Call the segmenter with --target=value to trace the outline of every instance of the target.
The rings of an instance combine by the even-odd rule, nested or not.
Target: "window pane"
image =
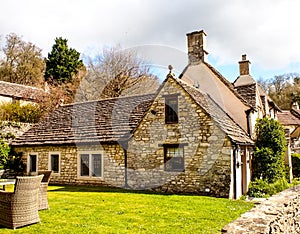
[[[184,152],[182,147],[166,146],[165,147],[165,170],[170,171],[183,171],[184,169]]]
[[[102,175],[102,169],[101,158],[101,154],[92,154],[92,176],[97,177],[101,177]]]
[[[30,162],[30,172],[36,172],[37,170],[36,166],[37,168],[37,155],[30,155],[29,158],[30,156],[29,160],[30,160],[29,164]]]
[[[177,96],[175,97],[167,97],[165,100],[165,122],[168,123],[178,123],[178,100]]]
[[[172,170],[177,171],[182,171],[183,169],[183,158],[181,157],[175,157],[171,159],[170,159],[169,163]]]
[[[81,174],[79,175],[84,176],[89,176],[89,154],[81,154],[80,156],[81,164],[80,162],[81,170]]]
[[[55,154],[51,155],[51,169],[54,173],[58,173],[59,171],[59,155]]]

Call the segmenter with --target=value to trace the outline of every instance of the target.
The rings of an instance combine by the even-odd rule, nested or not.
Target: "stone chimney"
[[[189,64],[197,64],[201,62],[205,62],[207,59],[208,52],[206,50],[206,33],[202,30],[200,31],[195,31],[187,34],[188,54]]]
[[[249,60],[248,61],[245,53],[243,56],[242,54],[242,61],[239,61],[239,64],[240,76],[243,75],[250,75],[250,64],[251,64]]]

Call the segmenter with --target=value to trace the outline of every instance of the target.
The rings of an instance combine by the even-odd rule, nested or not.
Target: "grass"
[[[39,212],[41,223],[20,228],[14,231],[6,228],[0,227],[0,233],[40,233],[64,233],[140,233],[209,233],[213,234],[220,233],[222,227],[253,207],[252,203],[239,200],[233,200],[200,196],[181,195],[154,194],[143,192],[135,192],[119,189],[112,189],[96,187],[68,186],[49,186],[48,195],[48,199],[51,209]]]

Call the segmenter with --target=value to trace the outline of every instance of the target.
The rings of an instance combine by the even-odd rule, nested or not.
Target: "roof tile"
[[[5,96],[16,98],[26,99],[31,100],[35,100],[37,96],[38,96],[44,93],[44,90],[40,88],[13,83],[2,81],[0,81],[0,95]]]
[[[122,98],[115,98],[96,101],[78,103],[61,106],[21,136],[13,141],[12,145],[32,145],[55,144],[71,144],[93,142],[112,142],[119,141],[129,136],[132,130],[135,128],[150,106],[153,100],[154,96],[152,93],[147,95],[126,97]]]

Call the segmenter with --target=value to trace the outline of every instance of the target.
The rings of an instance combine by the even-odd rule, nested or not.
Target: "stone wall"
[[[229,197],[231,182],[231,143],[223,131],[221,131],[206,112],[198,106],[186,92],[174,81],[171,78],[164,86],[154,101],[150,109],[138,127],[129,143],[128,152],[128,183],[131,188],[138,189],[152,189],[156,191],[162,191],[180,193],[192,193],[225,197]],[[169,144],[184,144],[184,162],[185,166],[183,172],[167,171],[164,168],[164,145]],[[178,124],[165,124],[165,95],[175,94],[178,95]]]
[[[15,138],[22,135],[25,132],[30,129],[33,125],[34,124],[28,123],[19,123],[7,121],[0,121],[0,131],[1,135],[0,138],[2,138],[8,142],[9,143]]]
[[[118,144],[101,144],[95,145],[78,146],[74,145],[56,146],[49,146],[29,147],[15,148],[17,152],[22,152],[23,156],[23,160],[27,163],[29,153],[34,153],[38,155],[38,170],[50,170],[49,159],[49,152],[60,153],[60,173],[52,173],[50,184],[79,184],[100,185],[122,187],[124,186],[124,151]],[[96,177],[81,177],[79,173],[79,168],[78,164],[79,160],[79,152],[89,152],[99,152],[103,153],[103,177],[100,178]],[[30,170],[27,167],[27,172]]]
[[[255,233],[268,234],[282,233],[291,234],[300,234],[300,184],[275,195],[263,201],[255,207],[248,212],[244,213],[241,217],[227,225],[222,229],[222,233],[233,234]]]

